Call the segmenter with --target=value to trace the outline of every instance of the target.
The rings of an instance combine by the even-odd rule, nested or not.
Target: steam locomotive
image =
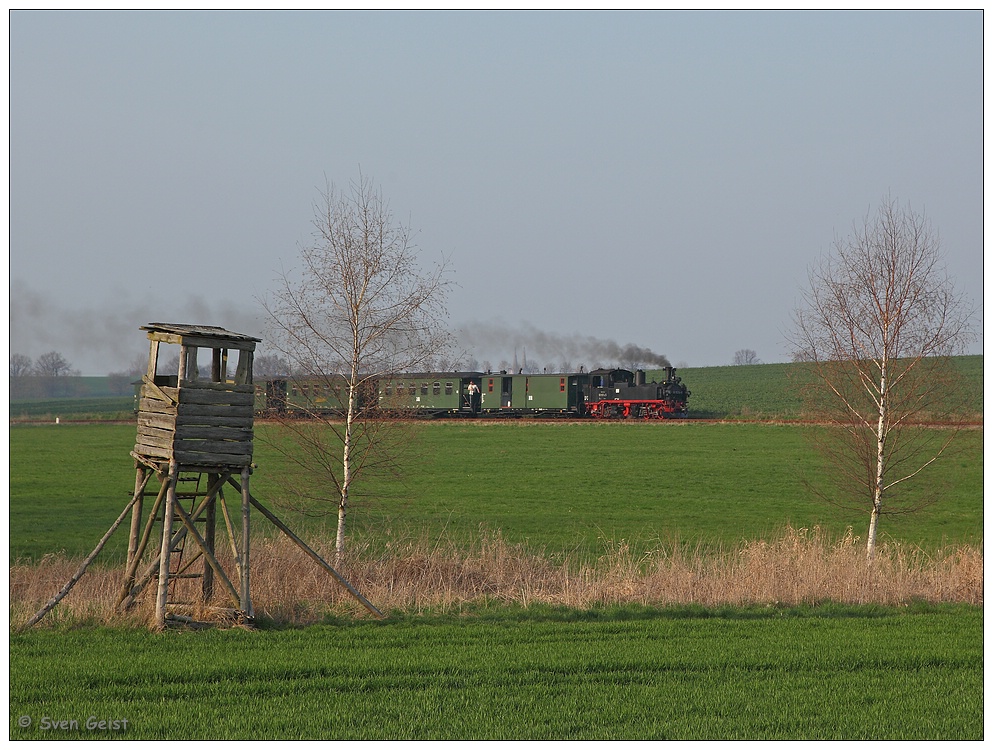
[[[690,392],[671,366],[661,370],[662,381],[648,381],[644,370],[604,369],[566,373],[451,372],[399,374],[366,381],[359,397],[363,407],[401,414],[436,417],[441,416],[485,417],[490,416],[567,416],[600,419],[655,419],[686,418]],[[308,378],[274,378],[256,384],[256,405],[260,416],[299,415],[343,412],[348,398],[343,381]]]

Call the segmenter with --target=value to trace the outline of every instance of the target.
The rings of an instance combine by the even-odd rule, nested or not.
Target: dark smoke
[[[583,364],[587,369],[616,365],[620,366],[665,367],[671,364],[665,355],[631,343],[621,345],[616,341],[578,334],[570,336],[542,332],[527,322],[515,327],[491,323],[473,323],[458,330],[460,346],[474,359],[480,362],[489,361],[495,366],[499,362],[516,360],[522,364],[525,353],[528,363],[549,364],[556,367],[561,363],[569,363],[576,368]]]
[[[148,359],[148,339],[140,326],[153,322],[195,323],[218,326],[240,333],[259,336],[261,311],[253,310],[251,299],[242,307],[219,301],[206,301],[190,294],[165,300],[148,297],[138,300],[119,293],[78,308],[65,306],[57,297],[44,295],[22,284],[12,283],[10,297],[10,352],[23,354],[34,359],[46,352],[58,351],[83,375],[100,375],[125,371],[135,359]]]
[[[264,312],[251,298],[238,305],[220,300],[206,300],[191,294],[175,295],[167,299],[149,296],[137,299],[126,293],[109,294],[85,306],[71,307],[13,280],[10,291],[10,353],[24,354],[33,360],[45,352],[57,351],[67,359],[72,367],[87,376],[126,371],[135,360],[146,361],[148,353],[147,337],[139,327],[152,322],[195,323],[218,326],[234,331],[264,338]],[[497,370],[504,361],[509,366],[529,365],[557,369],[566,363],[571,369],[613,366],[657,368],[670,365],[667,357],[644,347],[583,335],[568,336],[542,332],[526,322],[516,326],[488,322],[471,324],[458,331],[459,344],[467,356],[462,358],[461,367],[475,359],[477,367],[488,361]],[[264,340],[257,353],[268,353]]]

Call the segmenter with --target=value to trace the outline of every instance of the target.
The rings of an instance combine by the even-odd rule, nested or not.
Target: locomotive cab
[[[618,386],[628,385],[634,382],[636,376],[631,371],[623,369],[598,369],[590,372],[589,379],[590,387],[597,389],[609,389]]]

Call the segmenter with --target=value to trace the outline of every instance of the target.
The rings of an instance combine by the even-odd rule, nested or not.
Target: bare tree
[[[35,360],[34,365],[27,380],[31,382],[29,390],[37,391],[38,395],[46,397],[68,397],[79,391],[79,371],[72,368],[71,364],[59,352],[51,351],[41,355]]]
[[[31,359],[25,355],[17,353],[12,353],[9,358],[9,373],[10,377],[22,377],[31,374],[33,367],[33,363]]]
[[[750,349],[739,349],[734,355],[732,364],[738,366],[760,364],[760,361],[755,351]]]
[[[844,506],[871,510],[866,544],[868,560],[873,557],[881,514],[909,512],[934,499],[905,493],[907,484],[944,453],[955,431],[928,429],[928,423],[946,419],[955,407],[954,368],[948,357],[962,352],[970,339],[972,311],[957,293],[943,266],[938,238],[925,218],[890,201],[884,202],[875,217],[866,216],[849,237],[835,241],[833,255],[821,259],[810,271],[810,287],[795,315],[794,360],[810,378],[804,391],[810,411],[831,426],[820,432],[820,447],[828,457],[839,493],[835,500]]]
[[[254,358],[253,363],[253,374],[255,378],[265,380],[275,378],[284,378],[290,375],[292,369],[290,365],[284,358],[277,355],[262,355]]]
[[[388,467],[395,460],[397,443],[388,439],[390,421],[378,417],[375,384],[380,375],[419,369],[450,346],[451,337],[445,326],[445,295],[450,282],[446,260],[422,272],[410,228],[396,222],[381,192],[362,176],[342,192],[329,183],[315,206],[314,243],[301,249],[299,271],[282,273],[272,300],[263,302],[269,318],[267,343],[314,382],[302,397],[316,405],[340,407],[341,418],[327,418],[325,409],[314,409],[314,418],[288,425],[299,453],[288,457],[299,465],[322,468],[324,481],[334,485],[337,510],[336,554],[340,557],[345,549],[346,518],[355,480],[367,469]]]
[[[71,364],[59,353],[55,351],[51,351],[39,356],[35,363],[34,370],[34,374],[44,377],[64,377],[79,374],[71,368]]]
[[[34,369],[34,364],[30,357],[17,353],[12,353],[9,359],[10,368],[9,373],[9,398],[14,399],[36,397],[41,394],[41,385],[39,378],[33,377]]]

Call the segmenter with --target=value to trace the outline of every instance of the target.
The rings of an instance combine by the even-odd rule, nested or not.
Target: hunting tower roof
[[[139,327],[153,334],[162,334],[181,337],[193,337],[201,339],[214,339],[233,343],[242,342],[247,346],[243,348],[254,349],[254,343],[261,342],[260,338],[230,331],[219,327],[213,326],[190,324],[160,323],[152,323]]]

